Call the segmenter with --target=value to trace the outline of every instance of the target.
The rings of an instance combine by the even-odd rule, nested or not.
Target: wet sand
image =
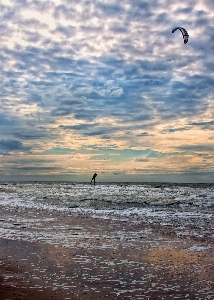
[[[46,221],[41,225],[44,233],[46,226],[52,227],[60,237],[60,230],[66,230],[72,244],[66,246],[60,243],[56,244],[36,240],[28,241],[19,240],[14,235],[14,240],[4,238],[0,239],[0,299],[4,300],[13,299],[36,299],[45,300],[54,299],[58,300],[87,299],[214,299],[213,245],[211,241],[179,238],[174,233],[173,228],[154,225],[149,226],[141,222],[127,222],[116,220],[102,220],[84,216],[71,216],[54,213],[40,212]],[[0,226],[4,228],[4,220],[13,215],[13,220],[23,212],[2,210]],[[16,230],[26,230],[39,233],[39,228],[28,228],[28,224],[21,224],[11,221],[11,226]],[[54,227],[57,221],[58,228]]]

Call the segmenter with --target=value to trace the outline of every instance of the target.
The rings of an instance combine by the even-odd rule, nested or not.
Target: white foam
[[[210,249],[210,247],[198,246],[195,245],[187,249],[188,251],[199,252],[204,251]]]
[[[170,226],[176,231],[178,235],[186,235],[198,237],[208,236],[212,239],[214,196],[214,190],[212,186],[207,188],[201,187],[196,188],[177,186],[162,188],[157,188],[147,185],[132,185],[106,184],[94,186],[85,184],[48,183],[24,183],[16,184],[8,183],[8,185],[0,185],[1,190],[0,195],[0,204],[4,209],[25,212],[35,212],[45,211],[50,214],[53,212],[64,213],[68,215],[89,215],[94,218],[109,219],[136,223],[142,221],[149,224],[154,223],[163,226]],[[21,219],[16,219],[15,222],[27,222],[29,227],[34,222],[34,226],[40,222],[39,217],[27,221],[25,214]]]

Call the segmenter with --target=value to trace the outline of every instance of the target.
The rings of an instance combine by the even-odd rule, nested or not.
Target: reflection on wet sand
[[[210,250],[206,250],[202,252],[194,252],[186,250],[164,249],[154,249],[148,252],[148,259],[150,263],[159,266],[165,266],[168,270],[171,276],[175,278],[183,277],[188,279],[189,281],[193,280],[199,283],[199,282],[203,285],[209,282],[214,282],[214,274],[213,269],[214,261],[214,257],[211,248]]]
[[[34,227],[26,223],[27,230],[36,235],[38,239],[34,241],[12,240],[2,239],[0,248],[1,258],[1,265],[15,267],[12,274],[4,271],[2,275],[2,287],[9,286],[26,294],[21,293],[22,299],[28,299],[28,291],[32,289],[38,293],[43,292],[56,299],[134,299],[212,299],[214,295],[212,287],[213,278],[212,271],[213,258],[211,245],[207,242],[178,239],[170,233],[161,234],[157,227],[140,224],[134,224],[117,220],[103,220],[101,223],[99,219],[80,217],[67,217],[55,214],[40,213],[40,220],[43,220],[42,224],[34,222]],[[62,233],[63,238],[57,242],[51,243],[43,236],[39,239],[40,234],[42,235],[49,225],[58,236]],[[17,233],[20,238],[20,233],[26,230],[18,225],[12,225],[17,227]],[[8,220],[7,216],[11,216],[11,212],[5,212],[4,217]],[[16,211],[16,216],[20,215]]]

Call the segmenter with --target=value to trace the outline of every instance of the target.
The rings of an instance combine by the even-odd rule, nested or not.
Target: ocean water
[[[85,299],[200,299],[209,300],[214,299],[213,284],[213,270],[214,212],[214,184],[201,184],[107,183],[92,185],[84,183],[52,182],[1,182],[0,187],[0,239],[1,257],[0,264],[18,264],[26,271],[22,275],[22,283],[28,285],[33,279],[32,288],[42,291],[48,288],[55,290],[60,289],[66,299]],[[12,281],[13,274],[4,277],[5,284]],[[13,279],[13,286],[17,280]]]
[[[87,216],[92,218],[118,220],[135,224],[142,222],[149,225],[152,224],[173,229],[177,236],[214,242],[214,184],[179,184],[167,183],[163,184],[151,183],[106,183],[94,185],[83,183],[55,182],[2,182],[0,185],[0,208],[4,209],[8,214],[6,218],[1,215],[0,223],[3,225],[0,229],[0,237],[28,240],[36,239],[48,242],[59,243],[68,243],[66,236],[66,231],[61,230],[60,235],[52,234],[52,228],[42,228],[41,224],[45,221],[50,223],[55,217],[52,217],[52,213],[69,217],[76,215]],[[25,229],[30,228],[40,228],[40,232],[32,237],[31,232]],[[42,212],[46,212],[46,217],[43,216]],[[25,213],[27,211],[30,215]]]

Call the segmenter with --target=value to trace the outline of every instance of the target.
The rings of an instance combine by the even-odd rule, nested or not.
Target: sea
[[[4,265],[6,269],[2,285],[25,291],[27,287],[41,293],[49,289],[62,297],[56,298],[69,300],[78,299],[86,300],[91,299],[135,299],[140,300],[165,299],[210,300],[214,299],[213,284],[214,199],[214,184],[141,183],[121,183],[117,182],[92,184],[88,183],[64,182],[0,182],[0,266]],[[18,273],[10,272],[12,265],[17,267]]]
[[[105,219],[116,220],[135,224],[143,221],[145,224],[171,227],[177,236],[202,240],[213,242],[214,238],[214,184],[196,183],[183,184],[173,183],[122,183],[117,182],[92,184],[88,183],[62,182],[0,182],[0,206],[9,212],[12,216],[5,218],[1,215],[0,237],[10,239],[19,239],[29,241],[34,240],[51,243],[68,245],[68,241],[62,230],[60,236],[47,229],[41,234],[42,229],[41,224],[43,216],[42,211],[48,213],[51,221],[51,213],[57,213],[66,216],[86,216],[103,220]],[[23,231],[23,227],[31,225],[35,228],[40,226],[40,233],[32,235],[31,231]],[[31,211],[30,215],[21,212]]]

